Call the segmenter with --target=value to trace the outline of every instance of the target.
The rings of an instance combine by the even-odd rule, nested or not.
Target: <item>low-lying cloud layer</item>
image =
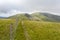
[[[0,12],[1,16],[0,14],[1,17],[3,13],[3,16],[8,16],[7,15],[7,14],[12,15],[12,14],[16,14],[18,12],[27,12],[40,11],[50,11],[55,13],[58,14],[60,13],[60,0],[0,0]],[[11,13],[11,11],[16,11],[16,13],[14,12]],[[5,14],[6,15],[4,15],[4,14]]]

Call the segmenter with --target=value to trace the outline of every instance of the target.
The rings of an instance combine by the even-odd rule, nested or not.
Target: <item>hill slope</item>
[[[60,16],[55,15],[47,13],[36,12],[31,14],[24,13],[26,14],[18,14],[10,17],[8,18],[16,19],[17,18],[21,20],[29,20],[42,21],[49,21],[56,22],[60,22]]]
[[[17,21],[11,20],[0,20],[0,40],[10,40],[11,39],[10,36],[10,29],[11,31],[10,26],[11,22],[13,24],[12,27],[13,31],[12,29],[13,33],[12,32],[13,37],[11,37],[15,40],[27,40],[25,39],[32,40],[60,40],[60,30],[59,32],[60,28],[60,23],[52,22],[48,22],[34,21],[23,21],[23,24],[22,21],[19,21],[18,25],[17,26],[16,31],[14,31],[15,25],[16,27],[15,22]],[[3,22],[4,22],[4,23],[3,24]]]

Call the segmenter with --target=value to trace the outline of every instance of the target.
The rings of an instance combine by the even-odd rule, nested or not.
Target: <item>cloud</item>
[[[14,10],[12,10],[6,13],[1,13],[0,16],[7,17],[14,15],[16,15],[18,13],[19,15],[20,11]]]
[[[11,15],[11,11],[14,11],[12,13],[12,14],[16,14],[17,13],[13,13],[16,9],[16,12],[20,11],[18,12],[27,12],[40,11],[49,11],[54,12],[58,14],[60,13],[59,9],[60,11],[60,0],[0,0],[0,13],[1,15],[5,13],[7,16],[7,14]]]

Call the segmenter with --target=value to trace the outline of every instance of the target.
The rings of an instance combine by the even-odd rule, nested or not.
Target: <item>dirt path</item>
[[[22,27],[24,31],[24,33],[26,40],[31,40],[31,38],[28,33],[28,32],[25,27],[24,24],[23,20],[22,22]]]
[[[14,39],[16,32],[18,25],[18,21],[17,19],[15,25],[14,23],[15,27],[13,29],[13,24],[10,24],[10,40],[14,40]]]
[[[14,40],[15,34],[17,33],[15,33],[18,26],[18,21],[16,21],[15,26],[13,31],[12,25],[13,26],[11,23],[10,27],[10,40]],[[24,33],[26,40],[31,40],[31,38],[28,33],[28,30],[27,32],[25,25],[24,27],[24,22],[22,20],[21,22]]]
[[[10,40],[14,40],[13,35],[13,24],[10,24]]]

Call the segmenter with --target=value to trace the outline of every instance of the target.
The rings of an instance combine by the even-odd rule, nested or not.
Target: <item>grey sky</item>
[[[60,14],[60,0],[0,0],[0,16],[15,15],[14,14],[21,12],[28,12],[41,11],[46,11],[53,12],[57,14]]]

